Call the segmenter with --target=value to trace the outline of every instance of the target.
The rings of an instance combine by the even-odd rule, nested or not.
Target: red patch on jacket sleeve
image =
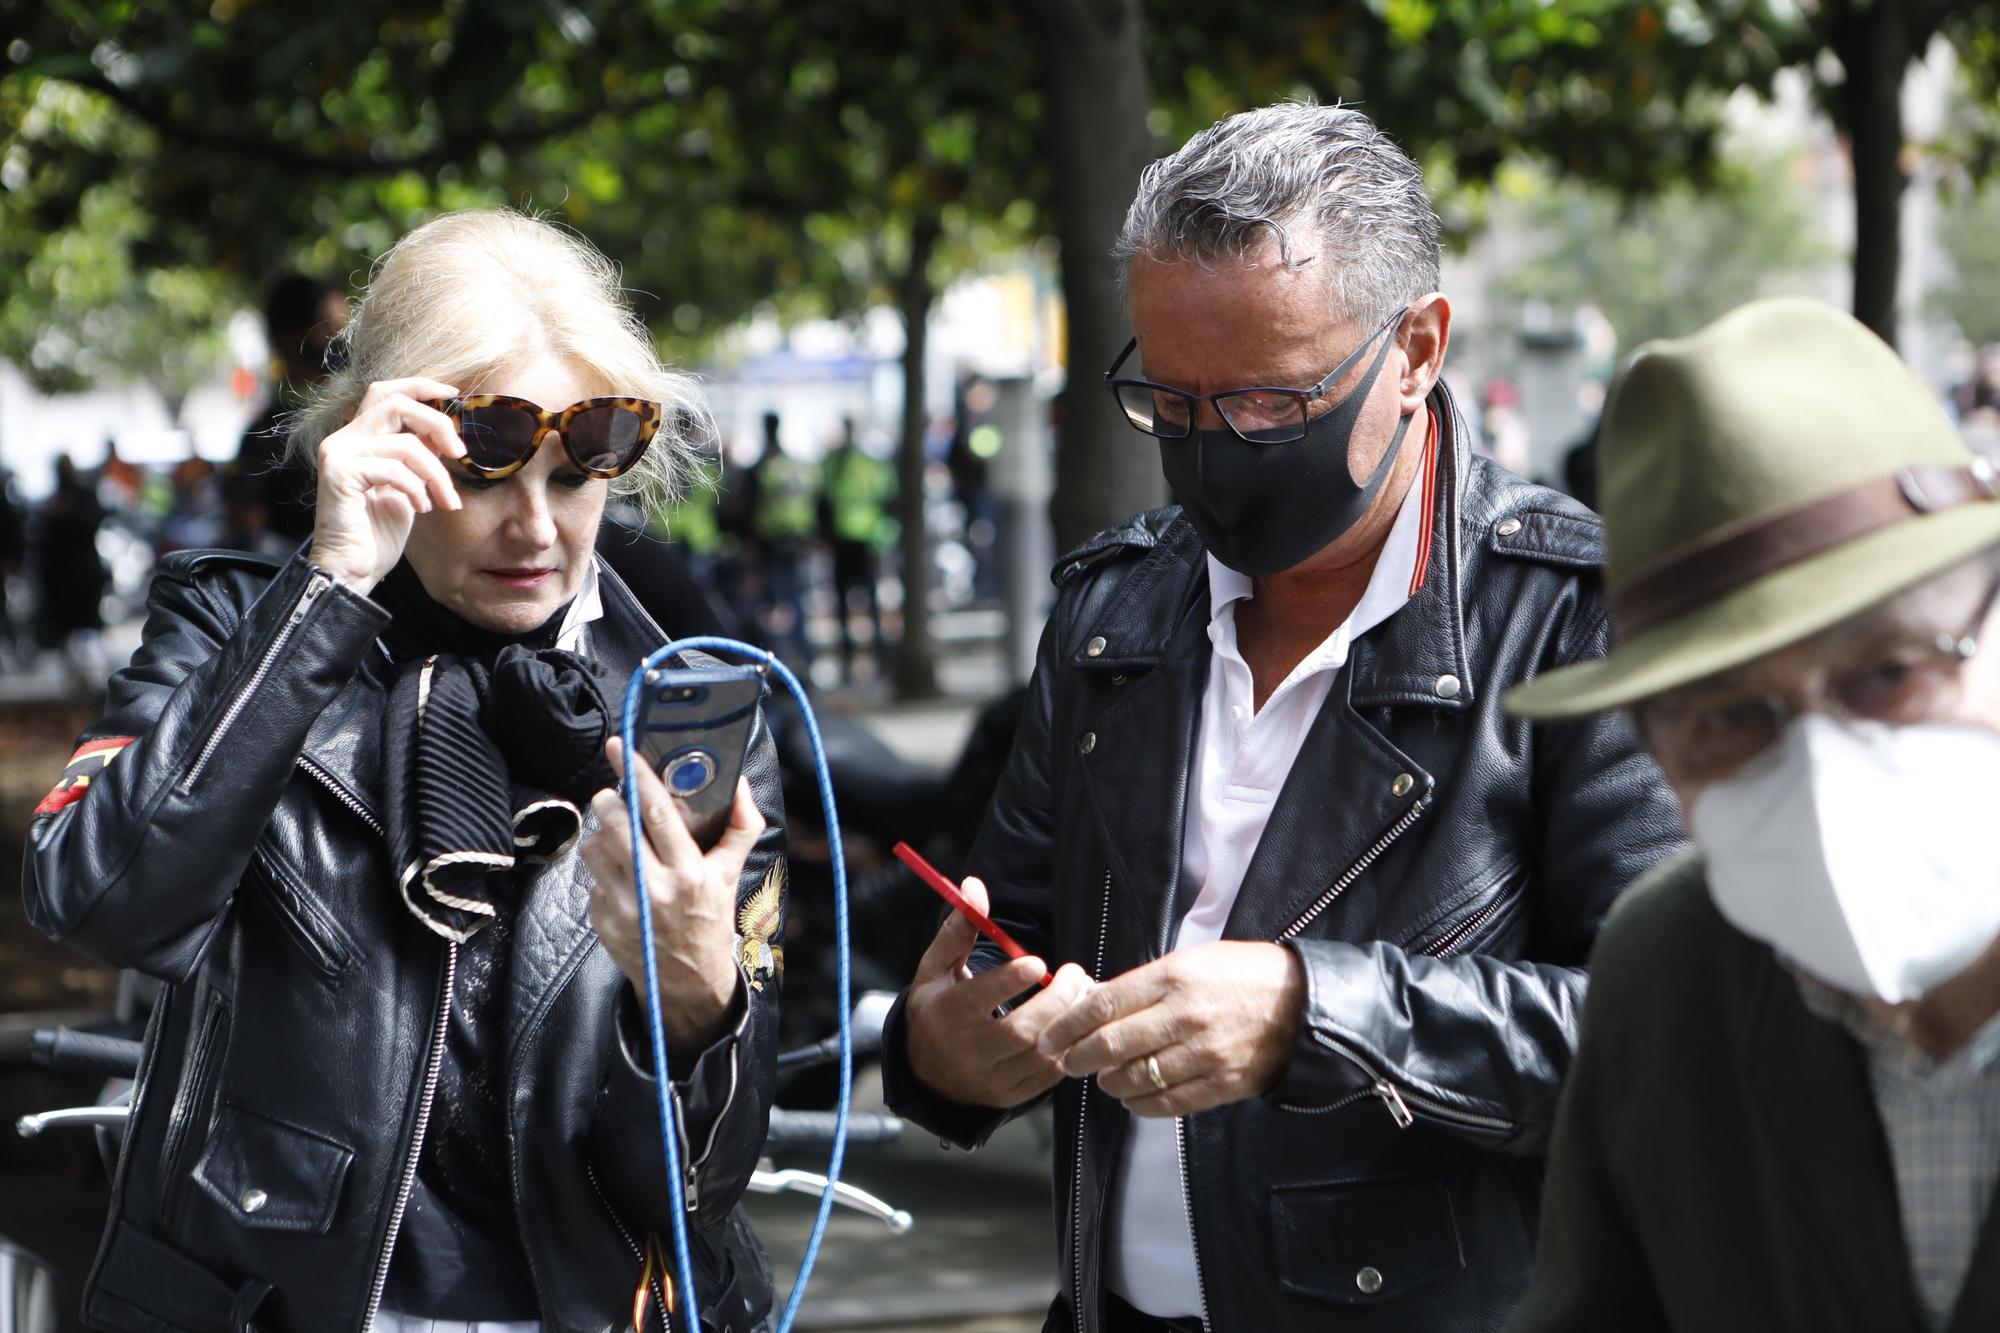
[[[86,742],[77,749],[66,764],[60,780],[34,809],[33,816],[51,815],[82,799],[95,775],[103,770],[119,752],[135,739],[131,737],[104,737]]]

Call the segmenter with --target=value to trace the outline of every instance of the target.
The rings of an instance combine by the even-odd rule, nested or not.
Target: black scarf
[[[428,929],[460,943],[493,919],[511,896],[516,865],[551,862],[566,853],[581,834],[583,802],[616,779],[602,751],[613,722],[602,683],[588,660],[554,647],[567,606],[536,630],[510,637],[470,625],[431,599],[405,561],[379,583],[372,597],[394,616],[382,638],[394,665],[383,737],[387,776],[385,810],[390,853],[403,903]]]

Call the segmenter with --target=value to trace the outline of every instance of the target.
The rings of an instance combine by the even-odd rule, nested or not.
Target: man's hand
[[[1005,1109],[1024,1103],[1058,1083],[1064,1075],[1055,1060],[1038,1051],[1036,1042],[1046,1025],[1092,985],[1087,975],[1073,964],[1064,965],[1046,988],[1002,1018],[993,1016],[999,1005],[1035,986],[1048,969],[1039,958],[1025,957],[975,976],[967,963],[979,934],[967,919],[955,911],[949,914],[921,961],[905,1007],[909,1055],[914,1074],[933,1091],[956,1102]],[[983,882],[969,877],[961,886],[964,897],[983,913],[989,909]]]
[[[1286,1069],[1307,996],[1303,966],[1293,951],[1277,944],[1221,941],[1172,953],[1087,991],[1043,1029],[1038,1043],[1041,1054],[1058,1061],[1064,1074],[1075,1077],[1097,1074],[1099,1088],[1142,1117],[1177,1117],[1259,1095],[1275,1084]]]

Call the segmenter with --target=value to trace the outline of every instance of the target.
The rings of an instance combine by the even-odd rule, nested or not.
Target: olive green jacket
[[[1700,860],[1690,854],[1666,865],[1621,898],[1597,940],[1579,1050],[1563,1093],[1544,1195],[1537,1275],[1509,1333],[1616,1333],[1808,1330],[1812,1333],[1923,1333],[1925,1324],[1911,1275],[1890,1159],[1861,1047],[1844,1029],[1809,1012],[1793,977],[1766,947],[1730,927],[1712,905]],[[1988,1215],[1949,1332],[2000,1329],[2000,1223]]]

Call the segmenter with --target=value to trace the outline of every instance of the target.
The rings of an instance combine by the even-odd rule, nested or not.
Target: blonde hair
[[[449,212],[407,234],[379,259],[354,315],[340,335],[349,359],[291,419],[288,436],[294,456],[312,464],[320,442],[354,415],[373,382],[416,376],[434,378],[473,394],[486,379],[527,358],[551,354],[578,367],[608,394],[654,400],[662,405],[662,425],[643,458],[610,486],[656,514],[682,494],[714,432],[698,382],[663,365],[644,326],[627,305],[615,266],[583,238],[550,223],[507,209]]]

